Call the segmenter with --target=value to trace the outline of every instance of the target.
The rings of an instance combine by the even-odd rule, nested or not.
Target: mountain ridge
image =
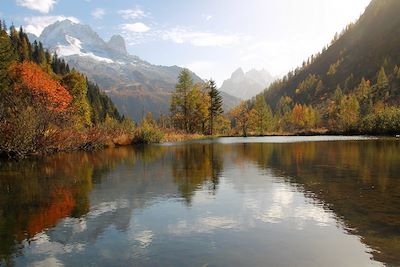
[[[285,77],[268,88],[263,93],[267,102],[274,109],[282,96],[292,97],[297,103],[319,105],[331,98],[336,88],[340,87],[344,93],[351,93],[359,85],[362,78],[373,82],[377,82],[378,72],[382,66],[389,75],[393,72],[394,67],[400,63],[400,18],[397,14],[400,9],[400,1],[392,0],[372,0],[369,5],[356,23],[352,23],[327,47],[310,59],[310,64],[303,64],[303,67],[290,72]],[[317,83],[306,88],[308,90],[299,90],[302,84],[306,85],[310,78],[321,81],[322,86],[318,88]],[[391,101],[399,101],[399,94],[397,85],[393,84],[391,91]]]
[[[152,64],[134,55],[129,54],[126,50],[125,41],[121,35],[113,35],[108,42],[102,39],[90,26],[76,23],[66,19],[52,24],[46,27],[37,39],[48,49],[64,59],[71,67],[76,68],[98,84],[111,98],[121,112],[139,122],[145,113],[151,112],[157,117],[161,114],[169,114],[170,98],[182,68],[177,66],[162,66]],[[225,109],[228,109],[238,103],[237,99],[224,93]],[[194,83],[204,83],[203,79],[191,72]]]

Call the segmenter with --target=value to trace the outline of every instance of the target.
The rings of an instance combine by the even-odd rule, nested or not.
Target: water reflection
[[[0,163],[0,265],[46,265],[57,266],[94,265],[103,266],[132,264],[153,266],[206,265],[218,266],[235,265],[311,266],[374,265],[377,261],[390,265],[400,265],[400,181],[398,177],[400,170],[400,144],[394,140],[375,140],[328,142],[254,143],[229,142],[223,139],[220,143],[202,142],[171,146],[153,146],[111,149],[94,153],[61,154],[43,159]]]

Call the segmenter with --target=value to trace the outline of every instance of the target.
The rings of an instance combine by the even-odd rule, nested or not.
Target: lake
[[[357,137],[265,137],[261,138],[224,138],[174,144],[116,148],[93,152],[79,152],[32,159],[16,162],[0,162],[0,266],[13,266],[400,266],[400,140]]]

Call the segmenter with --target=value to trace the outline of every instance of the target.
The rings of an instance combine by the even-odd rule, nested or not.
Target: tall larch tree
[[[178,82],[176,85],[176,89],[172,96],[171,101],[171,111],[176,128],[177,127],[187,132],[189,131],[189,93],[193,86],[193,80],[189,70],[185,68],[181,72],[178,78]]]
[[[256,96],[254,107],[255,113],[255,120],[254,125],[258,135],[265,135],[265,133],[271,129],[273,118],[272,112],[270,108],[266,103],[264,96],[261,94]]]

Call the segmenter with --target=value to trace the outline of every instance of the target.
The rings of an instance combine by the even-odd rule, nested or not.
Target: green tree
[[[209,104],[210,102],[208,92],[201,89],[205,88],[200,84],[195,84],[189,92],[188,97],[188,132],[194,133],[197,132],[201,132],[206,135],[206,125],[209,118]]]
[[[363,77],[358,87],[356,88],[355,93],[358,100],[360,104],[360,111],[361,115],[365,115],[371,112],[372,110],[373,105],[372,96],[372,92],[370,84],[370,82],[368,81]]]
[[[88,94],[88,88],[87,84],[86,79],[83,75],[73,69],[71,72],[64,77],[62,81],[65,86],[68,90],[73,98],[72,103],[72,107],[74,112],[75,122],[78,128],[82,127],[86,127],[91,125],[91,107],[90,107],[87,94]]]
[[[15,60],[15,55],[13,47],[10,39],[6,31],[4,30],[0,30],[0,93],[6,89],[9,86],[10,82],[8,78],[8,73],[9,67],[12,61]]]
[[[265,135],[266,132],[272,130],[272,126],[273,118],[272,112],[269,106],[266,104],[264,96],[261,94],[256,96],[254,107],[255,113],[254,119],[256,120],[253,123],[254,125],[258,135]]]
[[[377,86],[379,91],[378,92],[378,96],[380,100],[385,100],[388,98],[389,94],[389,80],[385,72],[384,67],[381,67],[380,71],[378,72],[377,79]]]
[[[355,95],[350,95],[342,98],[339,109],[339,115],[338,113],[339,120],[339,124],[342,130],[348,131],[350,130],[354,130],[358,124],[359,120],[359,114],[360,108],[359,103]]]
[[[187,132],[189,131],[189,99],[188,95],[193,86],[193,80],[188,69],[183,69],[180,74],[178,78],[178,83],[176,84],[176,88],[175,92],[173,92],[171,100],[171,106],[170,108],[174,122],[175,122],[175,126]]]
[[[219,116],[223,114],[223,110],[222,105],[223,105],[223,101],[222,97],[217,89],[217,87],[215,81],[211,79],[207,84],[207,86],[210,104],[209,107],[209,117],[210,127],[209,131],[210,135],[213,135],[214,131],[214,125],[215,119]]]

